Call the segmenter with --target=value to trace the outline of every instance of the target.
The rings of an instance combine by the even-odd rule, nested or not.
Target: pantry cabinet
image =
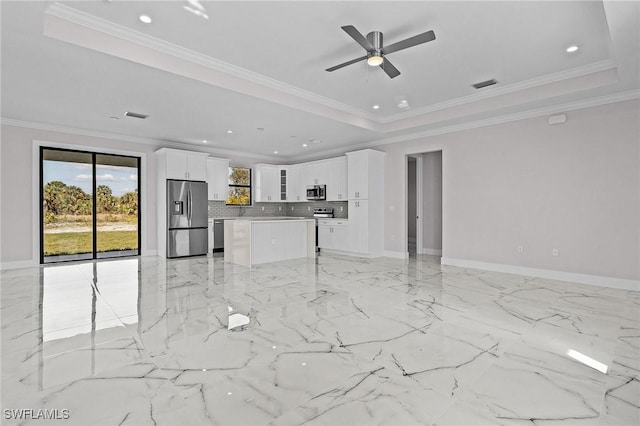
[[[359,151],[347,153],[349,212],[349,241],[350,251],[369,257],[383,256],[384,247],[384,153],[373,150],[367,149]]]

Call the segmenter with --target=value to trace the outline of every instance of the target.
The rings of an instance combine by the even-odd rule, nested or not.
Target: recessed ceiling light
[[[295,138],[298,136],[292,135],[291,134],[290,138]]]
[[[570,45],[572,46],[567,47],[566,52],[569,53],[573,53],[579,50],[579,46],[575,45]]]
[[[316,144],[321,143],[321,140],[315,139],[310,139],[309,142],[316,143]]]
[[[380,105],[373,105],[373,109],[377,110],[378,109],[380,108]]]
[[[152,18],[149,15],[143,14],[139,16],[139,20],[144,23],[146,24],[150,24],[152,22]]]
[[[409,108],[409,104],[407,100],[402,100],[398,103],[397,107],[401,109],[405,109]]]
[[[109,117],[110,119],[119,120],[119,117],[115,116],[111,116]]]
[[[262,127],[258,127],[257,130],[259,131],[263,131],[266,130]]]
[[[309,145],[305,143],[301,145],[304,147],[307,147]]]
[[[228,135],[229,134],[232,134],[233,132],[233,130],[227,130]]]
[[[206,140],[201,141],[204,143],[208,143],[208,141]]]
[[[278,153],[277,149],[275,152],[274,150],[274,154],[278,154]]]

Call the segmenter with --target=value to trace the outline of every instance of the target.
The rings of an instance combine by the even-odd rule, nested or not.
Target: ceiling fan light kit
[[[433,31],[428,31],[395,43],[385,47],[383,43],[383,33],[378,31],[373,31],[367,34],[366,38],[352,25],[340,27],[361,46],[366,50],[367,54],[363,56],[326,69],[328,73],[366,59],[368,66],[379,66],[390,78],[394,78],[400,75],[400,71],[386,58],[388,54],[431,41],[435,39],[435,35]]]

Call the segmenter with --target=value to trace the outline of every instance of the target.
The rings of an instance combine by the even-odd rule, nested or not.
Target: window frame
[[[235,166],[229,165],[229,172],[228,176],[230,177],[233,172],[233,169],[243,169],[248,170],[249,174],[249,183],[250,184],[246,185],[231,183],[228,178],[228,190],[227,197],[225,201],[225,206],[238,207],[247,207],[253,205],[253,175],[251,167],[245,167]],[[249,204],[239,204],[229,203],[230,194],[233,188],[248,188],[249,192]]]

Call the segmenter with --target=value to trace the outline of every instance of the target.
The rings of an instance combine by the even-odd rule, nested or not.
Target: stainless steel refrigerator
[[[167,257],[172,258],[207,254],[208,242],[207,234],[208,230],[208,202],[207,183],[195,181],[167,180]]]

